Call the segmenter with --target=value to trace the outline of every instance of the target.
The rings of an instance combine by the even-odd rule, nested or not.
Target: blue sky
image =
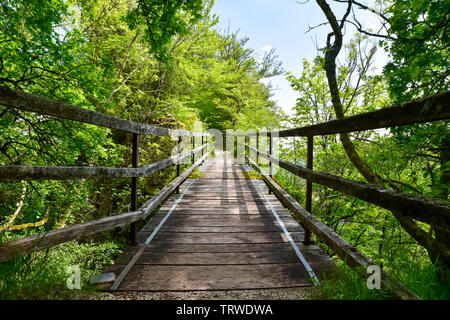
[[[242,37],[246,36],[250,38],[248,46],[258,51],[273,47],[283,64],[284,69],[291,72],[295,75],[300,75],[302,59],[306,58],[312,60],[317,53],[316,41],[319,47],[324,47],[326,36],[329,31],[329,26],[324,26],[307,33],[309,26],[315,26],[327,20],[314,0],[302,4],[294,0],[216,0],[212,11],[220,16],[220,21],[215,29],[226,29],[230,26],[230,31],[240,30],[238,34]],[[284,76],[270,78],[272,85],[278,89],[273,91],[274,95],[273,99],[286,112],[291,113],[291,109],[295,104],[297,93],[290,88],[289,83]],[[346,8],[343,4],[329,3],[339,19]],[[367,18],[366,23],[373,23],[372,18]]]

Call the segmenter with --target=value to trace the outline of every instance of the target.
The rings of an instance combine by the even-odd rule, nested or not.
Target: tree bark
[[[448,199],[450,182],[450,136],[448,135],[442,139],[440,148],[440,152],[439,156],[440,158],[441,172],[439,180],[438,191],[437,193],[439,198],[446,200]],[[441,282],[444,283],[447,281],[447,270],[450,266],[445,264],[445,261],[439,260],[439,254],[434,253],[429,257],[434,261],[438,260],[438,276]],[[450,232],[437,228],[433,228],[434,230],[436,240],[443,244],[448,248],[450,248]]]

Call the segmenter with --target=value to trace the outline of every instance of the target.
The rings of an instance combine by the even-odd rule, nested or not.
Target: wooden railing
[[[136,245],[136,222],[143,220],[173,192],[178,192],[178,187],[208,157],[209,134],[191,132],[184,130],[176,130],[138,123],[93,111],[8,88],[0,87],[0,105],[22,110],[38,113],[44,115],[76,121],[132,133],[132,168],[62,166],[36,166],[14,165],[0,165],[0,180],[15,180],[50,179],[54,180],[88,178],[131,178],[131,211],[79,224],[72,225],[66,228],[54,230],[21,238],[0,244],[0,263],[21,256],[66,242],[113,229],[120,226],[131,224],[130,242]],[[139,135],[153,135],[178,137],[178,153],[169,158],[138,168]],[[138,208],[137,187],[137,177],[144,177],[168,167],[177,164],[177,177],[168,184],[158,193],[146,202],[142,207]],[[192,150],[181,152],[180,145],[182,137],[192,137]],[[192,165],[182,173],[180,173],[181,162],[192,157]],[[199,147],[195,147],[195,137],[201,137],[202,143]],[[201,154],[200,158],[195,162],[195,155]]]
[[[450,91],[425,98],[404,103],[391,107],[346,118],[308,126],[280,131],[264,132],[269,141],[269,153],[261,152],[259,145],[260,134],[256,132],[235,136],[244,136],[245,144],[237,143],[246,148],[246,159],[262,176],[269,188],[287,208],[291,210],[295,216],[305,229],[304,244],[309,244],[311,232],[327,245],[331,250],[351,267],[361,267],[365,269],[374,263],[323,223],[311,214],[312,192],[312,183],[316,183],[351,196],[390,210],[399,210],[406,216],[444,230],[450,231],[450,206],[448,202],[402,193],[375,185],[347,179],[313,170],[313,136],[387,128],[404,125],[450,119]],[[307,156],[306,167],[294,164],[275,158],[272,154],[272,143],[273,137],[299,137],[307,137]],[[273,163],[293,174],[305,179],[306,183],[305,207],[301,206],[272,179],[272,167]],[[406,299],[418,299],[416,295],[397,282],[391,280],[383,271],[382,276],[382,283],[384,287],[391,288],[398,297]],[[258,164],[258,157],[263,157],[269,161],[269,173],[264,172]],[[256,139],[256,148],[250,146],[250,138]],[[250,158],[250,150],[256,154],[256,162]]]

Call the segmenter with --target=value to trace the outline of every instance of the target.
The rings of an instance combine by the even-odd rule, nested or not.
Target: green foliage
[[[397,103],[447,91],[449,90],[450,56],[449,39],[450,27],[448,14],[450,7],[450,1],[406,1],[388,0],[386,4],[386,16],[389,22],[387,31],[390,38],[384,42],[384,46],[390,52],[391,60],[384,68],[384,74],[389,84],[389,91],[393,101]],[[448,169],[450,165],[450,139],[448,121],[441,121],[428,124],[417,124],[391,129],[398,141],[403,147],[411,162],[417,163],[420,174],[431,178],[429,195],[447,200],[450,193],[450,173]]]
[[[237,37],[237,33],[223,35],[212,29],[219,19],[209,13],[214,1],[106,0],[35,1],[13,0],[0,4],[0,85],[10,87],[137,122],[172,128],[196,130],[276,126],[281,114],[270,99],[270,88],[259,81],[283,72],[273,50],[259,60],[254,50],[246,46],[248,39]],[[70,181],[25,181],[0,183],[0,242],[129,211],[130,179],[81,179]],[[131,161],[131,136],[122,132],[21,111],[0,105],[0,164],[128,167]],[[49,297],[52,290],[64,292],[65,266],[83,261],[86,276],[101,270],[121,246],[108,241],[104,245],[92,243],[81,244],[71,243],[0,265],[1,297]],[[139,164],[144,165],[170,157],[177,141],[166,137],[140,136]],[[175,177],[175,168],[171,167],[139,180],[139,204],[144,203]],[[127,227],[90,237],[98,241],[113,239],[124,242]],[[15,231],[10,227],[44,221],[40,227],[29,226]]]
[[[16,259],[2,264],[0,270],[0,299],[64,299],[69,298],[73,295],[79,293],[79,290],[69,290],[65,284],[70,274],[67,273],[67,268],[71,266],[78,265],[80,269],[81,283],[82,292],[92,290],[89,284],[90,277],[99,273],[112,263],[122,250],[124,246],[112,241],[101,243],[89,242],[91,243],[80,244],[73,242],[66,243],[45,251],[31,254],[25,257]]]
[[[411,100],[420,96],[427,96],[432,94],[449,90],[450,55],[449,40],[450,27],[448,14],[450,7],[450,1],[431,1],[427,0],[415,1],[389,0],[387,3],[386,14],[389,18],[388,33],[394,40],[384,42],[393,60],[385,66],[385,74],[389,82],[390,93],[394,100],[398,102]]]
[[[137,6],[128,12],[126,19],[131,29],[139,28],[143,25],[146,25],[145,36],[146,40],[150,42],[150,46],[152,50],[160,59],[164,60],[168,58],[168,53],[171,40],[173,35],[185,35],[189,33],[189,26],[193,25],[202,17],[204,5],[203,0],[173,0],[169,1],[159,0],[137,0]]]

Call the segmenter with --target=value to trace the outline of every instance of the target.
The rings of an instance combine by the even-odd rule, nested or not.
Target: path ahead
[[[122,273],[120,284],[117,280],[113,288],[122,291],[170,291],[256,289],[301,287],[313,285],[310,269],[320,279],[323,271],[331,271],[336,267],[328,256],[316,245],[303,246],[301,242],[303,238],[303,230],[276,198],[268,193],[267,188],[262,180],[244,179],[243,170],[249,170],[248,166],[239,165],[232,159],[216,152],[216,157],[206,161],[201,168],[205,175],[199,179],[188,179],[180,188],[180,194],[173,194],[156,215],[140,231],[137,236],[138,246],[127,248],[107,272],[114,271],[118,277]]]

